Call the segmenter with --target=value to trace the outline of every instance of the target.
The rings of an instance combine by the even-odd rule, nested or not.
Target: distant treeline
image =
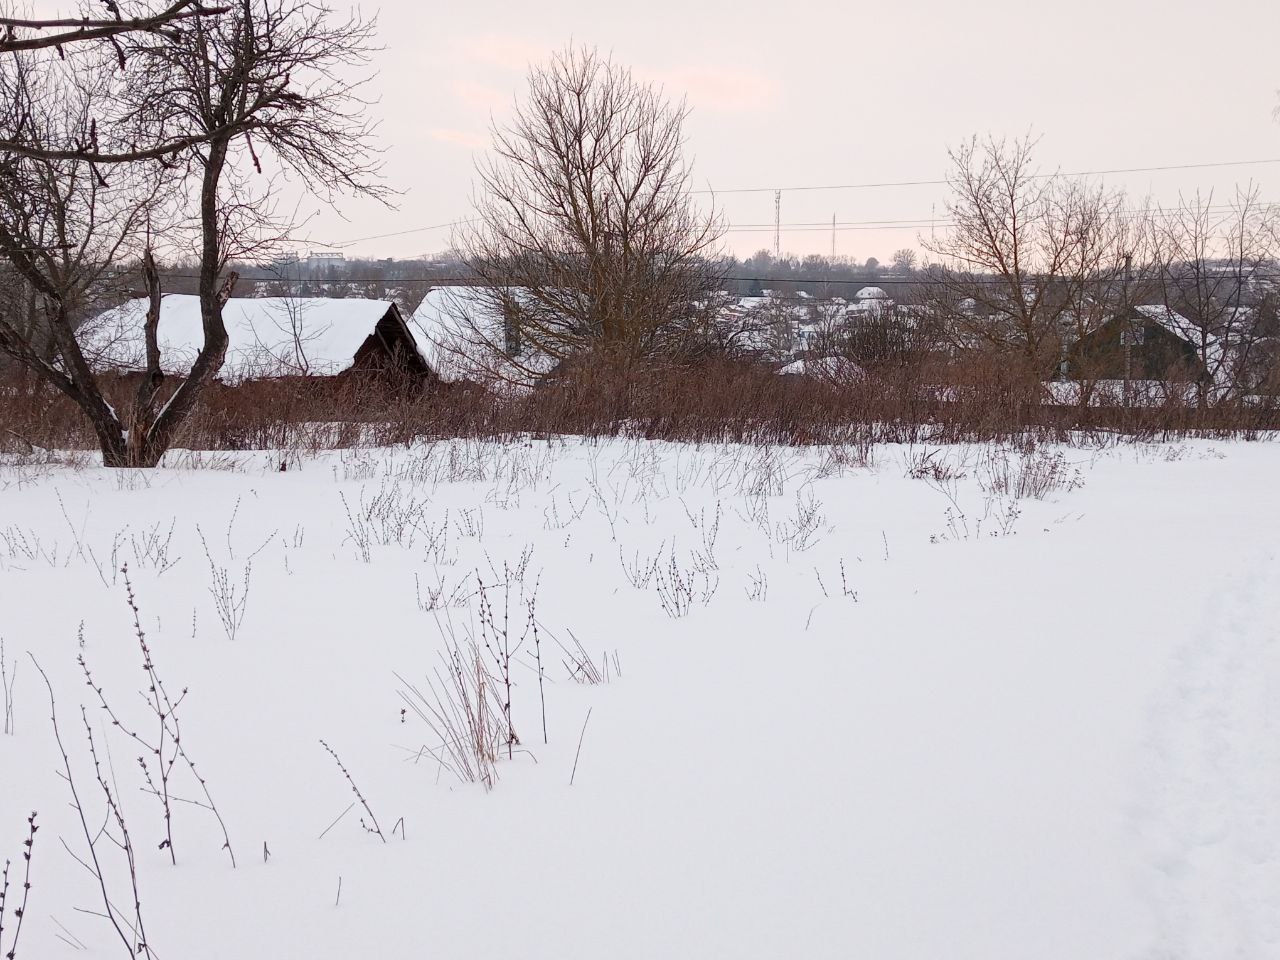
[[[432,285],[463,283],[474,278],[462,259],[446,255],[428,259],[381,259],[316,257],[272,264],[233,263],[241,278],[236,295],[283,295],[333,297],[360,296],[396,300],[411,310]],[[725,291],[738,296],[757,296],[768,290],[789,293],[803,292],[817,296],[851,296],[860,286],[890,281],[897,285],[916,276],[914,252],[900,250],[891,264],[881,264],[875,257],[862,261],[850,258],[815,255],[774,257],[770,251],[762,250],[747,258],[727,257],[718,263]],[[160,268],[165,293],[196,293],[196,266],[178,263]]]

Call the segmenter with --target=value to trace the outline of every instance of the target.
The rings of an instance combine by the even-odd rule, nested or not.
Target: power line
[[[820,232],[829,233],[834,230],[842,232],[849,231],[882,231],[926,229],[933,225],[944,226],[949,225],[951,221],[927,221],[921,222],[907,221],[902,223],[867,226],[842,226],[834,227],[830,224],[820,225],[791,226],[787,224],[773,225],[731,225],[723,228],[723,233],[734,233],[773,232],[777,229],[778,233]]]
[[[865,230],[895,230],[928,229],[933,227],[956,225],[952,219],[930,218],[891,219],[860,221],[839,221],[834,225],[828,222],[810,222],[742,224],[725,224],[724,232],[793,232]],[[417,233],[480,222],[480,218],[468,218],[443,223],[329,243],[302,241],[317,247],[343,249],[365,241],[398,237]],[[1171,217],[1177,215],[1177,210],[1154,209],[1130,212],[1122,216],[1132,219],[1139,219],[1145,216]],[[1204,208],[1199,212],[1210,213],[1230,212],[1233,208],[1224,204]],[[1262,207],[1280,206],[1280,202],[1269,202],[1258,205]]]
[[[366,241],[398,237],[428,231],[478,222],[478,218],[469,218],[432,225],[413,228],[400,231],[345,240],[340,242],[326,243],[315,241],[314,246],[341,249]]]
[[[944,218],[921,218],[839,221],[784,222],[779,225],[785,232],[811,229],[825,231],[833,229],[865,228],[874,229],[897,229],[924,228],[932,226],[954,226],[956,221]],[[1127,211],[1115,214],[1120,219],[1141,219],[1150,217],[1171,218],[1182,214],[1183,210],[1158,208]],[[725,231],[742,230],[754,231],[774,229],[774,223],[730,223],[725,225]],[[1233,212],[1236,208],[1229,204],[1219,204],[1196,208],[1194,212],[1207,214]],[[1280,206],[1280,201],[1269,201],[1257,204],[1258,208],[1270,208]]]
[[[946,186],[950,182],[944,179],[869,182],[849,184],[807,185],[784,187],[759,187],[693,190],[689,193],[696,195],[775,193],[775,207],[780,205],[779,193],[839,190],[873,189],[920,186]],[[1089,170],[1066,173],[1057,172],[1031,175],[1037,180],[1056,176],[1075,177],[1220,168],[1263,165],[1280,163],[1280,157],[1250,160],[1226,161]],[[466,218],[398,231],[349,239],[337,242],[324,243],[316,242],[317,246],[341,249],[371,240],[386,239],[478,222],[478,218]],[[925,220],[926,226],[944,222],[939,220]]]
[[[1005,277],[966,276],[961,279],[942,279],[931,277],[904,278],[896,277],[833,278],[829,277],[775,277],[726,275],[718,279],[723,282],[755,282],[777,284],[834,284],[868,286],[904,285],[909,286],[932,285],[972,286],[987,285],[1011,285]],[[383,279],[268,277],[244,277],[245,283],[280,282],[295,284],[337,284],[358,285],[379,284],[388,287],[411,283],[426,283],[442,287],[453,286],[482,286],[477,277],[451,277]],[[1269,281],[1280,282],[1280,273],[1252,273],[1245,277],[1221,276],[1222,282]],[[199,279],[199,274],[164,273],[163,277],[173,279]],[[1082,282],[1095,284],[1116,283],[1115,278],[1098,278]],[[1024,282],[1046,279],[1040,275],[1028,275]]]
[[[693,194],[706,195],[785,192],[870,189],[922,186],[946,186],[950,181],[942,180],[923,180],[889,181],[843,184],[756,187],[694,190]],[[1074,177],[1216,168],[1259,165],[1280,163],[1280,157],[1254,160],[1228,161],[1090,170],[1065,173],[1059,171],[1032,175],[1033,178],[1041,179],[1057,176]]]

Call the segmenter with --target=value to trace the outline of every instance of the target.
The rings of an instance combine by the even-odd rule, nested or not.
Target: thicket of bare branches
[[[1280,331],[1266,321],[1275,314],[1278,283],[1276,256],[1280,255],[1280,223],[1275,206],[1261,201],[1256,186],[1238,189],[1229,202],[1215,206],[1213,195],[1184,198],[1175,207],[1158,210],[1150,225],[1154,257],[1149,271],[1156,302],[1187,322],[1179,324],[1205,374],[1197,383],[1197,401],[1201,406],[1276,386],[1276,338]]]
[[[275,178],[293,172],[323,196],[348,191],[383,197],[360,82],[349,78],[367,63],[373,24],[355,17],[337,21],[326,8],[303,0],[238,0],[224,9],[180,4],[160,29],[117,30],[105,41],[75,44],[71,53],[55,59],[17,50],[0,64],[0,90],[9,95],[0,117],[0,140],[21,145],[0,160],[0,254],[6,262],[0,306],[0,350],[72,399],[92,424],[108,466],[154,466],[224,362],[228,339],[221,311],[237,279],[226,263],[261,249],[287,229],[272,215]],[[151,307],[144,325],[147,362],[131,404],[123,409],[107,403],[99,378],[77,335],[92,298],[130,262],[139,262]],[[184,230],[171,235],[194,238],[204,344],[186,377],[168,382],[161,368],[156,331],[162,290],[154,259],[152,220],[162,215]],[[104,116],[111,119],[109,134],[99,124]]]
[[[1081,335],[1113,311],[1122,298],[1127,255],[1133,255],[1133,232],[1123,208],[1123,195],[1078,178],[1042,173],[1034,166],[1034,139],[1009,141],[974,137],[951,152],[950,198],[946,212],[955,225],[937,238],[920,242],[941,261],[930,268],[928,279],[937,285],[932,304],[948,337],[959,348],[980,346],[1002,352],[1039,374],[1050,372],[1059,358],[1063,337]]]
[[[118,265],[144,253],[151,220],[163,218],[162,190],[175,182],[172,174],[155,164],[118,165],[107,172],[84,160],[7,156],[0,164],[0,254],[5,258],[0,287],[0,351],[51,383],[78,404],[93,427],[107,460],[125,459],[124,425],[96,386],[91,356],[86,357],[76,333],[84,318],[121,295]],[[41,59],[30,53],[9,53],[0,70],[0,125],[40,143],[75,143],[91,138],[99,104],[118,92],[105,51],[79,49],[65,60]]]
[[[460,244],[482,290],[464,318],[469,343],[517,365],[530,354],[560,360],[588,349],[628,357],[684,350],[706,322],[709,295],[717,288],[718,274],[712,256],[720,232],[717,219],[698,210],[690,194],[690,170],[684,155],[686,105],[667,101],[662,92],[635,79],[629,71],[589,48],[570,48],[530,72],[528,93],[508,125],[494,128],[492,156],[480,164],[476,224],[464,230]]]
[[[196,0],[177,0],[158,6],[148,0],[79,0],[80,17],[44,17],[12,16],[8,6],[0,17],[0,55],[42,52],[41,60],[49,60],[51,49],[59,62],[96,60],[95,79],[121,82],[127,63],[127,49],[141,42],[180,41],[184,28],[202,19],[220,16],[231,9],[226,5],[212,6]],[[162,142],[140,140],[137,130],[127,123],[127,106],[117,97],[101,97],[94,105],[87,122],[51,138],[40,111],[18,114],[18,122],[0,127],[0,155],[7,161],[17,158],[92,162],[100,166],[168,158],[199,142],[199,137],[190,135]],[[9,80],[0,69],[0,82]],[[24,61],[14,58],[14,66]]]

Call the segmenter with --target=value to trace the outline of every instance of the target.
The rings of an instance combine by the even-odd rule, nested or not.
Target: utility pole
[[[780,260],[780,218],[782,191],[778,189],[774,191],[775,209],[775,219],[774,256],[775,260]]]
[[[1126,253],[1124,259],[1124,270],[1122,294],[1122,301],[1124,308],[1124,318],[1122,322],[1121,335],[1124,348],[1124,390],[1125,406],[1131,406],[1132,349],[1136,332],[1130,318],[1131,306],[1129,302],[1129,286],[1132,276],[1132,253]]]
[[[834,261],[836,254],[836,215],[833,211],[832,221],[831,259]]]

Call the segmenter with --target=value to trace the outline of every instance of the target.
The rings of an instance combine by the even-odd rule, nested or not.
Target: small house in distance
[[[546,309],[533,302],[523,288],[489,288],[465,286],[442,286],[429,290],[409,322],[425,362],[443,384],[468,383],[499,393],[523,392],[535,387],[558,368],[559,360],[538,346],[533,335],[526,334],[525,325],[535,330],[546,320]]]
[[[389,300],[268,297],[229,299],[222,312],[230,343],[220,377],[225,382],[284,377],[332,377],[358,375],[403,377],[410,382],[424,382],[434,377],[398,307]],[[90,320],[81,330],[81,345],[90,364],[96,370],[127,374],[145,370],[144,320],[149,302],[142,298],[131,300]],[[180,377],[188,372],[204,342],[199,297],[175,294],[163,296],[157,333],[163,373]]]
[[[1073,379],[1122,380],[1126,377],[1141,381],[1194,381],[1215,376],[1223,361],[1223,345],[1218,337],[1200,330],[1193,322],[1162,305],[1135,306],[1111,318],[1068,348],[1066,355],[1066,374]]]
[[[894,312],[895,303],[884,290],[877,286],[866,286],[861,288],[855,293],[853,302],[847,308],[848,317],[852,321],[878,320],[882,318],[886,318]]]

